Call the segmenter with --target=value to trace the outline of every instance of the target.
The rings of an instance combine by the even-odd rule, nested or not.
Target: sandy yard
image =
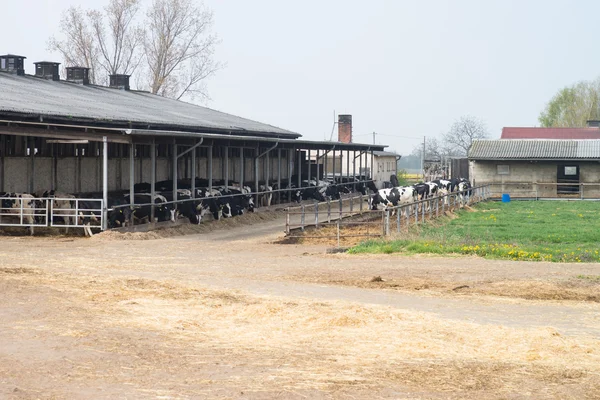
[[[600,283],[593,278],[600,275],[598,264],[564,264],[493,261],[472,257],[351,256],[344,254],[326,254],[326,247],[276,244],[283,229],[280,219],[169,238],[167,233],[103,234],[92,238],[2,237],[0,254],[0,397],[11,399],[130,399],[134,398],[329,399],[563,398],[600,399]]]

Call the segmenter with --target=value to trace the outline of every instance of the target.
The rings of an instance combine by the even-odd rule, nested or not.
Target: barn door
[[[557,172],[557,194],[562,195],[579,194],[579,165],[573,164],[559,164]]]

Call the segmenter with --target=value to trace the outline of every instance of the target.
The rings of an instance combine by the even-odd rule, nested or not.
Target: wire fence
[[[353,196],[334,202],[330,201],[288,208],[286,218],[286,237],[291,238],[320,238],[337,239],[338,247],[342,239],[353,237],[378,238],[389,236],[394,232],[398,233],[412,225],[422,224],[431,219],[437,218],[464,206],[478,203],[489,199],[491,195],[490,186],[484,185],[463,190],[391,207],[387,207],[382,210],[373,210],[369,208],[368,196]],[[330,234],[312,234],[305,232],[309,228],[335,228],[329,230]],[[361,227],[367,228],[362,231]]]

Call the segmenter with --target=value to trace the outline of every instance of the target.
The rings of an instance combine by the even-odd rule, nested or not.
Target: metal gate
[[[50,204],[50,217],[49,219],[51,227],[81,227],[88,226],[93,229],[102,229],[103,215],[103,199],[58,198],[48,199]]]
[[[48,227],[63,228],[77,227],[82,228],[88,226],[92,229],[102,229],[104,203],[102,199],[52,198],[54,197],[38,198],[24,196],[0,197],[0,226],[17,227]]]

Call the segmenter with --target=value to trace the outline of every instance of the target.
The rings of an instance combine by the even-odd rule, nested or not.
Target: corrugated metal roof
[[[151,94],[147,92],[129,91],[91,85],[85,86],[63,81],[52,81],[30,76],[19,76],[0,72],[0,113],[30,114],[68,119],[122,123],[138,123],[152,126],[156,128],[177,126],[197,130],[223,130],[238,133],[264,134],[292,138],[300,137],[301,135],[287,130],[192,104]]]
[[[575,140],[580,139],[600,139],[600,128],[554,128],[532,127],[504,127],[502,130],[501,139],[571,139]]]
[[[473,142],[468,154],[468,159],[481,160],[530,160],[535,159],[562,160],[585,159],[600,159],[600,140],[544,140],[540,139],[534,140],[517,139],[509,140],[477,140]]]

